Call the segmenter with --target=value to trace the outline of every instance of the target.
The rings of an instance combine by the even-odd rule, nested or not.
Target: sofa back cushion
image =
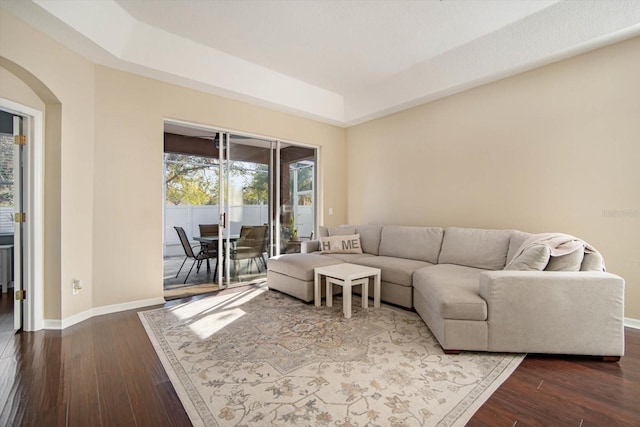
[[[506,264],[509,265],[513,260],[514,256],[518,250],[526,240],[533,236],[533,234],[516,230],[512,230],[511,233],[507,258]]]
[[[440,254],[437,264],[453,264],[492,270],[502,270],[505,266],[509,247],[510,237],[512,232],[508,230],[494,230],[451,227],[444,230],[444,237]]]
[[[602,256],[599,252],[595,252],[591,253],[585,253],[581,266],[580,271],[605,271],[605,265],[604,260]]]
[[[434,264],[437,263],[438,257],[442,243],[443,233],[443,229],[439,227],[422,227],[389,225],[391,226],[384,226],[382,230],[379,254],[381,256],[386,256],[403,258],[429,262]]]
[[[584,246],[565,255],[557,256],[551,256],[547,265],[545,268],[545,271],[580,271],[584,256]]]
[[[374,255],[379,255],[379,250],[382,230],[383,226],[371,225],[366,225],[362,226],[356,226],[356,233],[360,234],[360,239],[363,252]]]
[[[356,234],[355,226],[351,225],[342,225],[337,227],[333,227],[319,226],[319,237],[325,237],[343,235],[349,235]]]
[[[550,258],[550,249],[544,245],[535,245],[528,248],[518,256],[507,262],[504,270],[535,271],[543,271],[546,267]]]

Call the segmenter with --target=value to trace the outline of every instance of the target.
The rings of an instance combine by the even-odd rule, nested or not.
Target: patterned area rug
[[[174,306],[139,313],[141,320],[194,426],[462,426],[521,362],[525,355],[475,353],[446,356],[425,324],[416,313],[384,305],[380,308],[361,309],[359,298],[354,297],[352,320],[342,317],[342,300],[336,297],[333,307],[316,307],[263,287],[222,296],[214,296]]]

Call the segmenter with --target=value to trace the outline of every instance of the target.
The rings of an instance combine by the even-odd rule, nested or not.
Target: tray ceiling
[[[560,1],[556,0],[488,1],[447,0],[443,1],[312,1],[246,0],[242,1],[162,0],[112,0],[90,1],[60,0],[2,0],[1,6],[96,63],[342,126],[350,126],[635,36],[640,34],[640,2],[632,0],[604,1]]]

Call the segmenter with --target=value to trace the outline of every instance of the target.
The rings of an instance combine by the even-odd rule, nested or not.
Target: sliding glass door
[[[164,232],[165,290],[190,285],[214,285],[219,288],[260,282],[266,278],[266,265],[269,257],[283,253],[300,252],[302,241],[312,238],[316,225],[316,149],[260,137],[200,128],[183,124],[165,123],[165,185]],[[188,268],[193,261],[185,253],[190,245],[195,255],[205,250],[209,257],[199,262],[190,274]],[[179,237],[176,227],[184,230],[188,244],[186,250]],[[185,256],[189,262],[180,271]]]

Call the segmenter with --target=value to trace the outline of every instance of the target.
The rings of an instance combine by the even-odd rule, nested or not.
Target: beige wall
[[[45,104],[31,88],[16,76],[4,68],[0,66],[0,93],[2,98],[17,102],[25,106],[41,111],[45,111]]]
[[[324,222],[337,225],[346,221],[346,159],[345,130],[340,128],[171,85],[94,65],[0,9],[0,66],[4,67],[0,87],[0,96],[30,106],[38,102],[34,97],[35,92],[45,110],[45,319],[64,320],[99,307],[148,299],[162,296],[162,178],[163,118],[170,118],[258,134],[318,146],[323,162],[320,166],[321,186],[325,189],[324,206],[334,207],[334,215]],[[84,280],[84,290],[73,297],[71,283],[74,278]],[[24,90],[25,83],[33,92]]]
[[[640,320],[640,102],[640,37],[605,48],[348,129],[348,214],[350,223],[387,223],[522,229],[531,232],[558,231],[574,234],[590,242],[604,254],[608,270],[626,278],[626,316]]]
[[[345,131],[339,128],[172,85],[103,67],[96,67],[95,225],[94,232],[94,306],[101,306],[154,297],[162,297],[162,198],[163,120],[168,118],[289,140],[320,147],[322,159],[320,174],[325,191],[324,206],[334,207],[334,214],[331,218],[337,224],[346,221],[345,160],[346,155]]]
[[[45,276],[44,281],[45,305],[45,319],[62,319],[92,309],[93,247],[93,200],[94,66],[90,63],[3,10],[0,10],[0,54],[2,66],[28,85],[35,92],[45,105]],[[83,279],[85,286],[84,292],[72,297],[71,282],[73,278]],[[30,99],[15,99],[16,102],[29,103]]]

